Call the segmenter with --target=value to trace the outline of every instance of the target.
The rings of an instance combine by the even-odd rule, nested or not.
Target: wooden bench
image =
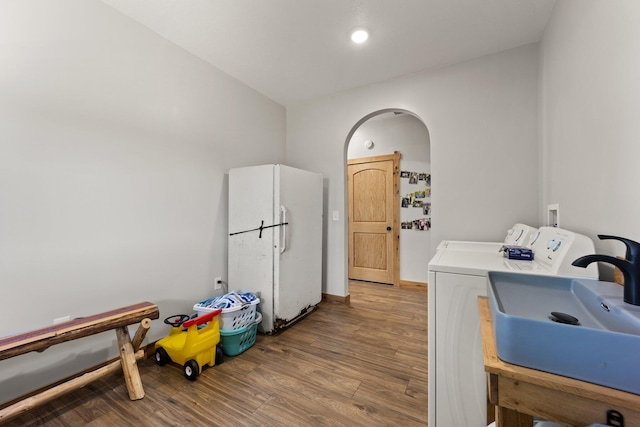
[[[121,359],[113,362],[17,402],[0,410],[0,423],[20,415],[65,393],[82,387],[96,379],[117,371],[122,367],[130,399],[135,400],[145,397],[136,361],[144,357],[144,351],[139,349],[151,324],[151,319],[156,319],[160,316],[157,306],[147,301],[137,304],[86,317],[79,318],[47,327],[2,338],[0,340],[0,360],[6,359],[34,351],[41,352],[54,345],[111,330],[115,330]],[[128,331],[128,326],[140,322],[132,341]]]

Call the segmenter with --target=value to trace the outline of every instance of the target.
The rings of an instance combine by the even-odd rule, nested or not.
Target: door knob
[[[392,229],[392,228],[393,227],[387,226],[386,230],[389,231],[393,230]]]

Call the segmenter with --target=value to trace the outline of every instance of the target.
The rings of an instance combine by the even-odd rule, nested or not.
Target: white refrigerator
[[[259,310],[264,318],[259,329],[268,334],[285,327],[312,311],[322,298],[322,265],[323,175],[277,164],[233,168],[229,172],[228,267],[228,288],[258,293],[260,298]]]

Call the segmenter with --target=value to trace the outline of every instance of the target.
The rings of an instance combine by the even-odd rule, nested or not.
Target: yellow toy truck
[[[220,335],[218,314],[222,313],[222,309],[218,309],[192,319],[186,314],[173,315],[167,318],[163,322],[173,327],[167,337],[158,340],[155,346],[155,361],[161,367],[170,361],[184,366],[184,375],[189,381],[194,381],[201,372],[205,365],[213,366],[222,363],[224,356],[220,343]],[[200,326],[206,323],[206,326]]]

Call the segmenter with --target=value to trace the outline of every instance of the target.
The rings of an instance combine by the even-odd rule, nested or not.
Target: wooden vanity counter
[[[478,297],[485,370],[487,374],[488,396],[489,404],[495,406],[496,427],[531,427],[535,417],[571,426],[588,426],[595,423],[606,424],[607,411],[615,410],[624,416],[624,426],[640,426],[640,395],[630,393],[574,379],[506,363],[498,358],[487,297]],[[493,420],[493,414],[488,413],[489,422]]]

